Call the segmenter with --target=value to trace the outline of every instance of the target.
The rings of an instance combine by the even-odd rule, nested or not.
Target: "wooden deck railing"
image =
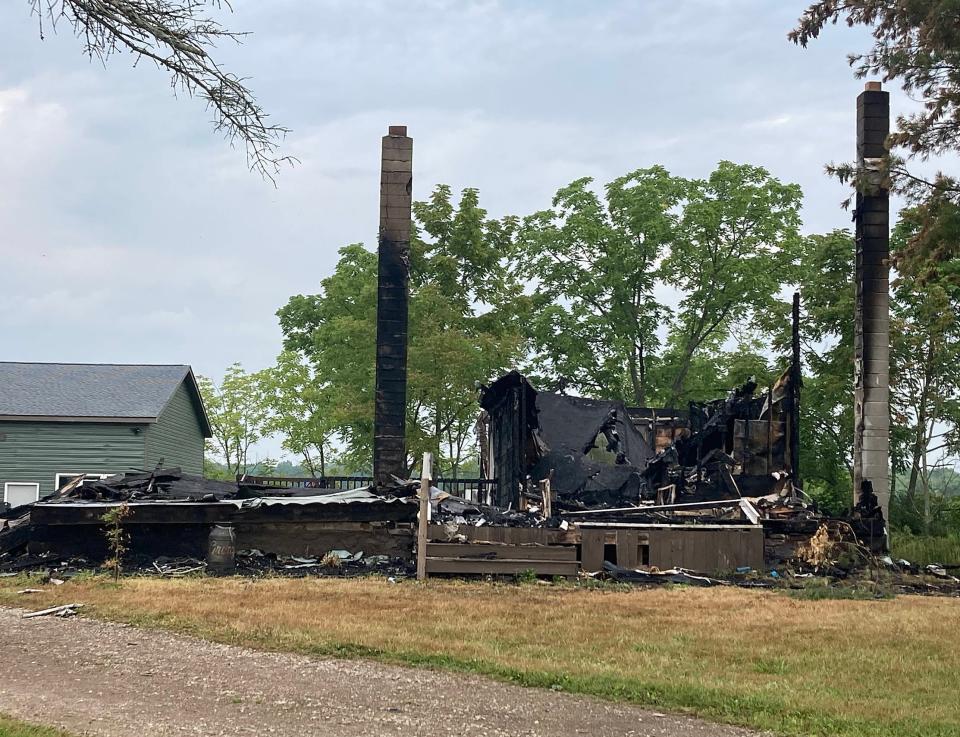
[[[306,489],[310,488],[341,491],[365,488],[373,484],[374,480],[372,476],[289,477],[237,475],[237,482],[282,489],[299,488]],[[433,482],[436,487],[453,495],[464,498],[476,503],[490,503],[497,486],[497,479],[463,478],[437,479]]]

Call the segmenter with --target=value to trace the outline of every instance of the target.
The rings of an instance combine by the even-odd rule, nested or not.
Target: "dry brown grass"
[[[302,653],[369,656],[391,661],[473,671],[510,680],[689,711],[713,718],[790,734],[899,735],[960,735],[960,716],[954,690],[960,671],[960,651],[954,647],[960,604],[956,599],[905,597],[881,601],[830,600],[802,601],[774,593],[730,589],[586,590],[573,587],[442,582],[391,584],[380,579],[219,579],[165,580],[134,578],[116,588],[98,579],[72,582],[31,599],[34,605],[82,600],[96,616],[177,630],[220,641]],[[0,587],[0,602],[23,604],[12,591],[24,581]]]

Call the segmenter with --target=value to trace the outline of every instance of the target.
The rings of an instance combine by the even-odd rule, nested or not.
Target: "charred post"
[[[382,140],[382,155],[378,260],[377,336],[373,469],[377,485],[390,485],[393,476],[406,478],[405,415],[406,405],[409,278],[412,177],[412,139],[407,136],[406,126],[390,126],[388,133]]]
[[[890,333],[889,310],[889,195],[887,170],[888,152],[886,145],[890,122],[889,93],[882,90],[879,82],[868,82],[857,100],[857,159],[858,175],[855,218],[856,228],[856,292],[854,378],[854,503],[860,504],[865,485],[872,486],[885,518],[889,520],[889,355]]]
[[[800,466],[800,397],[802,386],[802,371],[800,345],[800,294],[794,292],[792,310],[792,357],[790,375],[790,447],[789,451],[791,471],[794,485],[802,490],[802,480]]]

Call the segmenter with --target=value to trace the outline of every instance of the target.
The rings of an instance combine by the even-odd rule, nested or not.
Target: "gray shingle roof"
[[[182,381],[192,373],[189,366],[26,363],[0,363],[0,416],[16,417],[113,418],[138,418],[156,420]]]

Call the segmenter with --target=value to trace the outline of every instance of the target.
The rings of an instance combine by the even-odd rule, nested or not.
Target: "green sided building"
[[[80,474],[103,476],[135,470],[152,470],[162,460],[165,467],[179,467],[188,473],[203,475],[204,440],[212,433],[195,377],[189,365],[130,365],[15,363],[0,363],[0,500],[15,506],[33,502],[54,492]]]

